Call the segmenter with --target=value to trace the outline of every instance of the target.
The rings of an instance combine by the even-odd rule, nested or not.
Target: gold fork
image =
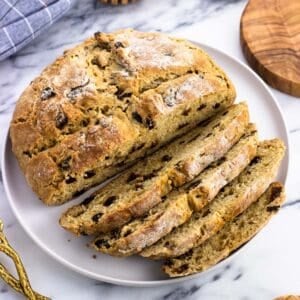
[[[0,219],[0,252],[2,252],[12,259],[15,265],[17,273],[19,278],[18,279],[14,276],[6,269],[2,263],[0,263],[0,277],[9,285],[15,290],[20,293],[24,295],[27,299],[34,300],[49,300],[50,298],[44,296],[39,294],[33,290],[31,286],[27,275],[25,269],[19,256],[15,250],[11,247],[3,232],[3,224]]]

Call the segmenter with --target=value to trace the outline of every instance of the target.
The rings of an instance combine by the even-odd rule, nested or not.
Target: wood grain
[[[299,296],[293,295],[287,295],[285,296],[281,296],[274,299],[272,300],[300,300],[300,294]]]
[[[240,27],[240,35],[242,48],[245,56],[249,63],[256,72],[260,74],[263,79],[273,87],[279,90],[300,98],[300,0],[250,0],[247,5],[241,18]]]

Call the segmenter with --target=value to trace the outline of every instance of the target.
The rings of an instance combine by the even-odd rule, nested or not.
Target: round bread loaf
[[[49,205],[60,204],[114,175],[139,158],[155,150],[172,139],[188,131],[201,121],[232,104],[235,97],[234,87],[224,73],[209,57],[205,52],[189,42],[159,33],[143,33],[128,29],[108,34],[98,32],[91,38],[74,48],[68,51],[49,66],[28,86],[19,99],[11,122],[10,131],[13,150],[29,184],[40,199]]]

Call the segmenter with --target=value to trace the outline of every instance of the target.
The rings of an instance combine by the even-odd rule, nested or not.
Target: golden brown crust
[[[111,34],[97,33],[95,37],[68,51],[43,71],[41,75],[33,81],[23,93],[16,106],[10,128],[13,149],[28,182],[43,201],[50,205],[62,203],[71,198],[78,192],[98,183],[118,172],[127,165],[148,152],[153,151],[171,139],[195,127],[197,123],[230,105],[235,97],[234,87],[226,76],[203,51],[188,42],[157,33],[143,33],[132,30],[122,30]]]

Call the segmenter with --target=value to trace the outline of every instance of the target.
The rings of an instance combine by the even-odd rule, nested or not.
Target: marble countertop
[[[291,145],[291,158],[289,174],[287,182],[287,201],[280,213],[256,240],[222,270],[204,281],[200,279],[186,281],[185,283],[153,288],[139,288],[121,287],[93,280],[73,272],[55,261],[35,245],[17,222],[9,206],[0,180],[0,216],[5,224],[5,232],[12,244],[21,254],[33,287],[40,292],[54,299],[121,299],[162,299],[166,300],[193,299],[269,299],[282,294],[300,294],[300,235],[297,230],[300,226],[300,178],[299,174],[300,158],[300,100],[272,90],[284,112],[289,129]],[[119,28],[130,27],[146,31],[151,30],[163,31],[202,42],[220,49],[244,61],[239,44],[239,20],[246,2],[237,0],[192,0],[188,1],[170,0],[157,1],[141,0],[138,3],[122,7],[103,6],[92,0],[81,1],[77,0],[71,10],[45,33],[16,55],[0,63],[0,147],[2,147],[5,134],[16,102],[21,92],[40,71],[66,49],[90,36],[96,31],[111,31]],[[0,286],[0,299],[23,299],[1,281]]]

